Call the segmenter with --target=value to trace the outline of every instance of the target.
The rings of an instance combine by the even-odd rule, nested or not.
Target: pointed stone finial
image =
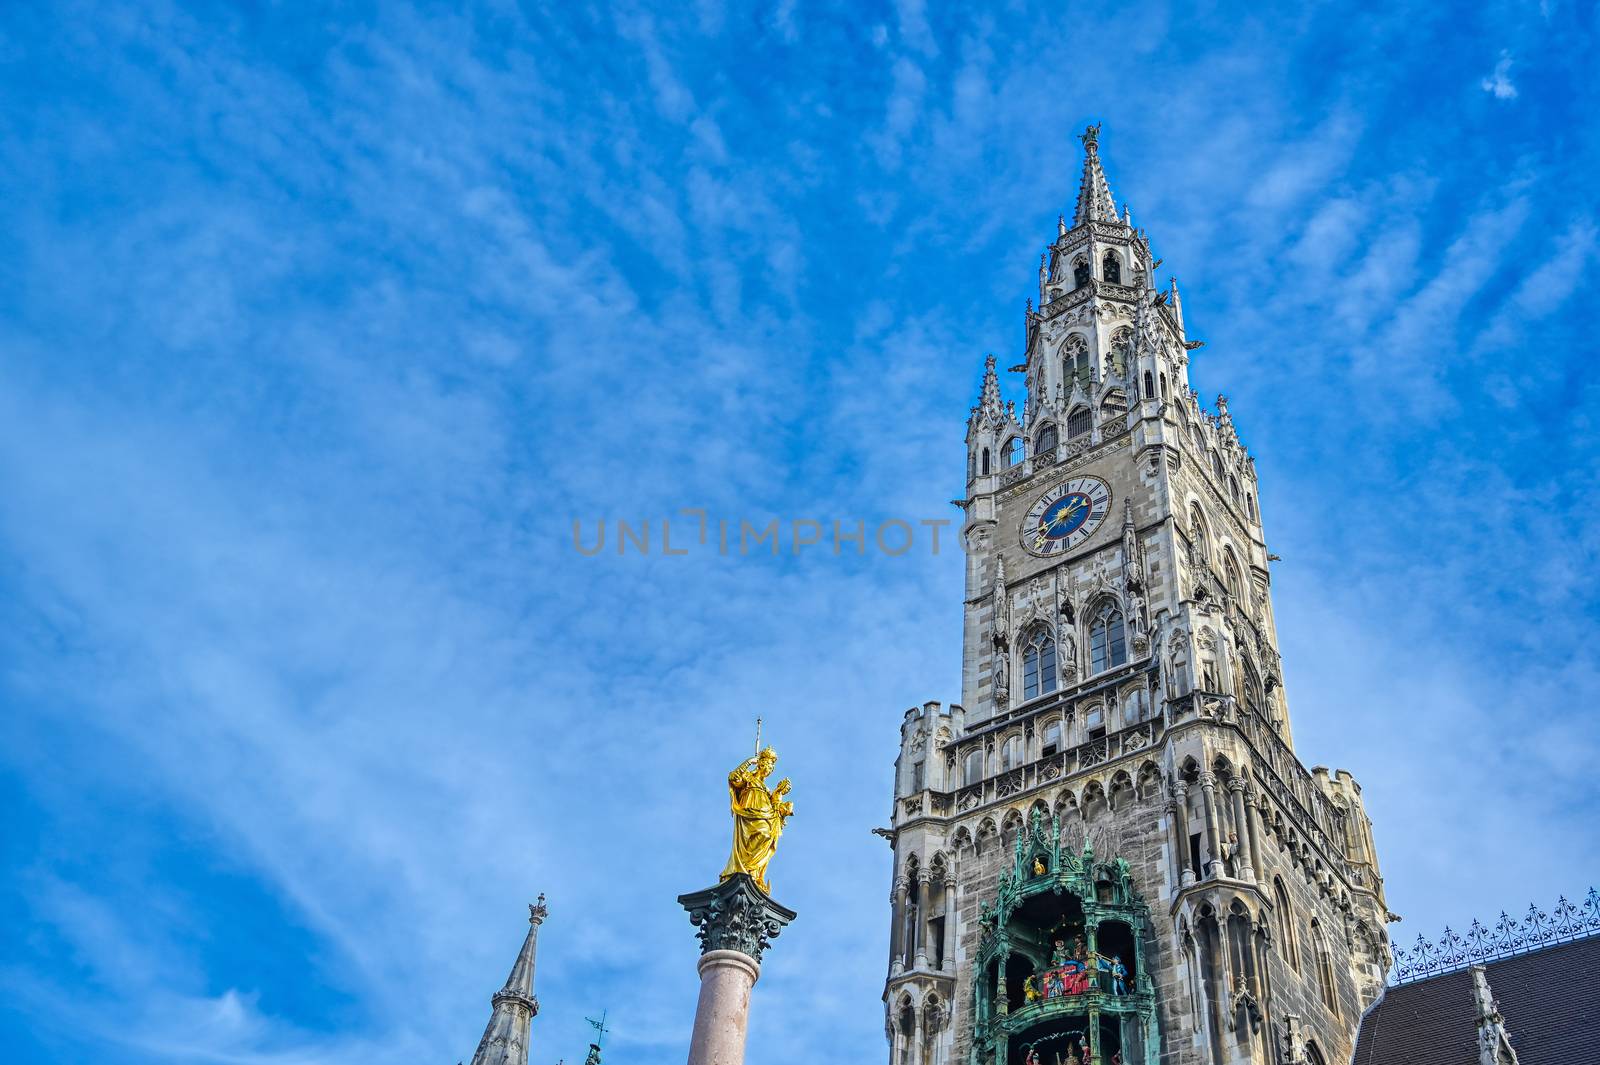
[[[1473,965],[1471,969],[1473,992],[1476,1008],[1480,1065],[1519,1065],[1518,1056],[1511,1043],[1504,1020],[1489,984],[1485,967],[1481,965]]]
[[[1062,215],[1058,215],[1058,236],[1065,236],[1068,227],[1065,222],[1064,214]]]
[[[1114,200],[1098,155],[1097,143],[1100,125],[1096,124],[1088,127],[1082,137],[1086,152],[1073,226],[1080,226],[1092,221],[1109,222],[1114,223],[1118,221]]]
[[[996,369],[996,358],[992,353],[985,358],[980,401],[975,410],[980,418],[992,424],[998,424],[1002,416],[1003,407]]]
[[[529,906],[529,929],[514,965],[503,987],[492,998],[492,1013],[471,1065],[527,1065],[527,1053],[531,1021],[538,1014],[539,1004],[534,994],[534,982],[538,929],[548,912],[541,892],[536,903]]]

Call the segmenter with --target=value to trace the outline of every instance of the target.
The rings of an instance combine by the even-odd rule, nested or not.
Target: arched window
[[[1156,398],[1155,391],[1154,381],[1152,372],[1147,370],[1143,375],[1143,398],[1147,400]]]
[[[981,458],[981,474],[987,477],[991,472],[991,456],[988,448],[983,448]]]
[[[1244,588],[1239,568],[1231,548],[1225,548],[1223,577],[1228,590],[1242,605],[1245,601]]]
[[[1160,376],[1160,395],[1162,399],[1166,399],[1169,392],[1167,375],[1163,372]]]
[[[1208,529],[1202,512],[1198,505],[1191,505],[1190,512],[1190,538],[1194,549],[1202,560],[1208,560],[1210,556],[1210,549]]]
[[[1074,281],[1074,288],[1082,287],[1090,281],[1090,267],[1087,259],[1080,257],[1073,263]]]
[[[1038,629],[1028,638],[1023,651],[1023,697],[1027,700],[1056,690],[1056,650],[1054,640],[1046,630]]]
[[[1122,613],[1110,602],[1104,605],[1091,623],[1090,642],[1091,673],[1098,673],[1124,664],[1127,660],[1124,619]]]
[[[1134,342],[1132,330],[1125,327],[1120,329],[1113,335],[1106,359],[1106,366],[1109,373],[1117,377],[1125,377],[1134,357]]]
[[[1229,491],[1233,499],[1236,503],[1242,503],[1239,480],[1234,476],[1230,475],[1228,478]]]
[[[1317,972],[1319,992],[1324,1005],[1336,1016],[1339,1012],[1337,996],[1330,954],[1322,930],[1314,918],[1311,922],[1311,932]]]
[[[1281,942],[1279,948],[1286,961],[1295,972],[1299,973],[1299,955],[1294,933],[1295,925],[1292,908],[1287,891],[1280,877],[1274,876],[1274,887],[1275,915],[1277,920],[1278,936]]]
[[[1003,743],[1001,749],[1001,771],[1007,771],[1019,767],[1023,762],[1024,758],[1023,741],[1021,736],[1014,735],[1007,738]]]
[[[1120,389],[1114,389],[1107,393],[1102,402],[1101,410],[1104,416],[1116,416],[1126,414],[1128,407],[1126,394]]]
[[[1003,465],[1009,468],[1021,462],[1024,456],[1024,448],[1022,440],[1017,437],[1012,437],[1003,447]]]
[[[1326,1059],[1318,1047],[1315,1042],[1308,1042],[1305,1048],[1307,1065],[1326,1065]]]
[[[1246,492],[1245,497],[1246,510],[1252,522],[1258,520],[1255,500],[1253,494]]]
[[[1249,658],[1242,658],[1242,665],[1242,697],[1246,708],[1259,714],[1264,714],[1263,691],[1258,674]]]
[[[966,752],[963,771],[963,783],[968,786],[984,780],[984,753],[981,747],[976,747]]]
[[[1058,753],[1062,748],[1062,725],[1060,720],[1052,720],[1045,725],[1042,734],[1042,740],[1041,755],[1048,756]]]
[[[1034,451],[1035,455],[1054,452],[1058,443],[1058,432],[1054,424],[1046,426],[1041,430],[1037,439]]]
[[[1121,284],[1121,271],[1120,262],[1114,252],[1107,251],[1102,261],[1102,275],[1106,282]]]
[[[1222,459],[1219,453],[1213,452],[1212,457],[1212,462],[1213,470],[1219,486],[1224,482],[1225,474]]]
[[[1062,347],[1064,388],[1069,394],[1076,383],[1087,389],[1091,381],[1091,365],[1086,341],[1081,335],[1073,334]]]
[[[1092,425],[1092,418],[1090,410],[1085,407],[1078,407],[1070,413],[1067,422],[1067,428],[1069,439],[1081,436],[1090,432]]]

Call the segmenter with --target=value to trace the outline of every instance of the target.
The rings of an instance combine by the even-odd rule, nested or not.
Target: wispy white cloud
[[[1510,76],[1513,61],[1509,52],[1503,51],[1491,74],[1480,81],[1481,88],[1499,100],[1510,100],[1518,97],[1518,91]]]
[[[1412,918],[1516,902],[1511,872],[1483,872],[1481,826],[1520,843],[1515,867],[1561,885],[1593,862],[1582,774],[1597,741],[1578,709],[1600,694],[1592,648],[1600,477],[1573,295],[1594,283],[1595,204],[1549,193],[1538,159],[1584,171],[1577,147],[1496,128],[1492,154],[1454,102],[1417,98],[1415,84],[1473,84],[1471,50],[1428,56],[1428,70],[1373,59],[1434,12],[1407,10],[1348,31],[1349,69],[1327,67],[1322,23],[1251,17],[1216,41],[1179,9],[1083,15],[1081,40],[1126,40],[1130,48],[1040,48],[1036,20],[884,9],[857,23],[776,11],[758,32],[711,3],[685,16],[446,18],[394,8],[366,25],[234,27],[148,4],[57,33],[53,14],[12,13],[43,54],[12,94],[0,155],[15,262],[0,300],[1,593],[8,767],[60,843],[31,854],[16,900],[34,932],[2,977],[41,1040],[87,1039],[118,1060],[299,1062],[447,1060],[471,1050],[519,938],[525,896],[549,890],[535,1043],[558,1057],[584,1045],[583,1012],[613,1005],[619,1053],[648,1061],[681,1052],[693,1003],[692,932],[671,899],[721,867],[722,774],[756,712],[766,715],[802,806],[775,876],[802,919],[774,948],[758,991],[753,1039],[810,1061],[879,1048],[886,852],[877,839],[900,708],[958,691],[960,557],[896,559],[576,558],[567,546],[571,518],[655,518],[695,505],[732,517],[953,518],[963,417],[983,351],[1014,352],[1036,252],[1076,189],[1076,129],[1102,117],[1110,177],[1184,283],[1199,386],[1226,389],[1260,461],[1300,749],[1355,769],[1378,816],[1392,902]],[[238,906],[259,916],[261,932],[235,933]],[[89,876],[63,853],[76,848],[105,870]]]

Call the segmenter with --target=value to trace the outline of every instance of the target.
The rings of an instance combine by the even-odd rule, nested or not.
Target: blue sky
[[[800,809],[772,872],[778,896],[802,915],[773,949],[756,996],[752,1042],[792,1061],[877,1059],[889,885],[882,824],[902,710],[958,695],[961,562],[958,553],[644,556],[577,555],[570,523],[663,518],[696,506],[716,518],[883,522],[957,517],[964,421],[986,352],[1016,357],[1039,250],[1076,191],[1079,129],[1099,119],[1110,182],[1181,282],[1202,393],[1224,392],[1259,469],[1291,705],[1303,758],[1355,771],[1374,817],[1398,938],[1583,890],[1596,879],[1600,676],[1600,455],[1594,331],[1580,311],[1600,272],[1595,5],[1130,5],[972,9],[813,4],[434,8],[7,4],[0,22],[0,791],[4,798],[0,1037],[11,1061],[305,1063],[454,1061],[470,1056],[538,890],[548,893],[533,1060],[582,1059],[587,1014],[610,1008],[613,1062],[680,1061],[693,1008],[695,941],[674,896],[710,883],[726,854],[724,775],[762,713]]]

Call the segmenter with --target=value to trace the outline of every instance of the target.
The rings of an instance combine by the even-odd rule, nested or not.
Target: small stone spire
[[[535,904],[529,906],[530,927],[512,970],[501,990],[492,997],[493,1013],[478,1048],[472,1059],[472,1065],[527,1065],[527,1053],[531,1020],[538,1013],[539,1005],[533,992],[538,929],[548,912],[542,892]]]
[[[1225,394],[1218,394],[1216,401],[1216,408],[1218,412],[1218,421],[1219,427],[1224,428],[1231,429],[1233,424],[1228,407],[1228,400]]]
[[[986,357],[980,405],[980,409],[986,414],[993,413],[998,415],[1002,408],[1001,398],[996,369],[996,357],[991,354]]]
[[[1074,227],[1083,225],[1090,221],[1118,222],[1114,200],[1099,158],[1097,142],[1101,124],[1088,126],[1080,138],[1085,148],[1085,157],[1074,221]]]

